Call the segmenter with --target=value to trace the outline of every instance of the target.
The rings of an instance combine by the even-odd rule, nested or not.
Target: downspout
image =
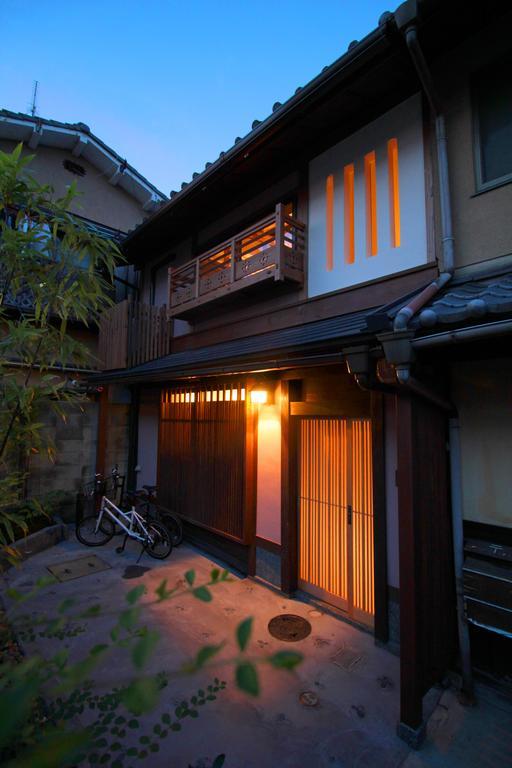
[[[451,280],[454,270],[454,241],[450,194],[446,128],[444,119],[429,69],[418,40],[416,25],[405,23],[405,41],[424,91],[435,119],[442,244],[442,271],[438,277],[409,303],[398,312],[394,320],[393,331],[402,337],[401,343],[410,347],[403,356],[403,364],[395,367],[397,379],[400,384],[422,396],[433,400],[431,391],[411,376],[410,369],[413,354],[408,324],[412,317]],[[473,699],[473,687],[469,633],[464,611],[463,586],[463,542],[462,487],[459,430],[458,420],[453,413],[449,421],[451,509],[458,634],[462,672],[462,693],[469,704]]]
[[[405,30],[405,40],[419,78],[435,119],[435,125],[441,221],[442,253],[442,266],[443,270],[437,278],[406,305],[400,309],[395,318],[393,327],[395,331],[406,330],[410,319],[435,295],[451,280],[454,270],[454,240],[450,196],[446,130],[444,117],[440,109],[440,105],[428,67],[418,40],[416,27],[412,25]]]

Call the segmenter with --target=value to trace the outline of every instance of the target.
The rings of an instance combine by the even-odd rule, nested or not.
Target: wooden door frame
[[[297,470],[298,448],[298,411],[303,410],[305,415],[315,415],[311,404],[307,404],[302,408],[295,408],[297,416],[290,415],[290,403],[301,401],[301,382],[297,380],[282,380],[281,405],[282,436],[281,441],[282,482],[281,503],[282,516],[281,521],[281,590],[290,596],[297,590],[299,569],[298,554],[298,474]],[[387,569],[387,545],[386,534],[387,530],[385,488],[384,399],[381,392],[372,392],[370,414],[372,437],[373,507],[374,517],[374,585],[375,607],[373,631],[376,641],[385,643],[388,639]],[[338,408],[337,414],[331,409],[330,415],[351,418],[368,418],[368,413],[363,416],[352,414],[342,414]],[[328,405],[324,403],[317,407],[319,416],[327,415]]]

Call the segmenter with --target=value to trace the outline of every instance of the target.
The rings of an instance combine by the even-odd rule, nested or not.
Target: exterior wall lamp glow
[[[268,390],[264,389],[253,389],[250,393],[250,400],[252,404],[267,404],[269,401],[269,394]]]

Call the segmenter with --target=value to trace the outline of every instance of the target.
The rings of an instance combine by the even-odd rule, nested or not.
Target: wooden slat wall
[[[353,420],[352,425],[352,502],[353,506],[352,521],[353,569],[353,600],[355,608],[370,614],[374,614],[374,553],[373,508],[371,423],[366,420]]]
[[[236,383],[169,389],[162,393],[161,410],[159,463],[159,494],[164,504],[191,522],[240,541],[244,541],[244,491],[246,416],[245,383]]]
[[[135,366],[168,354],[171,350],[171,325],[167,317],[166,305],[160,307],[143,304],[127,299],[103,313],[100,321],[99,356],[103,370],[108,370]]]
[[[129,302],[126,300],[115,305],[108,310],[102,313],[99,323],[99,337],[98,356],[102,370],[108,370],[126,367],[128,335]]]

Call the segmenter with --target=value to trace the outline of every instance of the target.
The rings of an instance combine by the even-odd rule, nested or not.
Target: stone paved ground
[[[426,743],[420,752],[410,754],[404,764],[403,768],[483,768],[510,768],[512,764],[512,702],[487,686],[476,685],[476,706],[467,708],[460,705],[454,692],[449,690],[444,693],[430,719],[428,726],[428,735]]]
[[[254,700],[236,690],[231,669],[222,664],[194,677],[175,680],[165,689],[158,711],[144,720],[150,731],[161,713],[209,682],[217,675],[228,683],[218,700],[201,709],[199,720],[183,720],[183,730],[161,742],[160,752],[136,763],[147,768],[208,768],[216,755],[226,753],[225,768],[416,768],[448,766],[505,766],[505,736],[512,732],[509,708],[481,698],[480,709],[462,710],[450,692],[445,692],[430,721],[428,743],[420,753],[412,753],[395,734],[399,708],[399,659],[375,645],[371,636],[299,599],[293,601],[251,580],[235,577],[233,582],[215,587],[213,603],[204,604],[187,597],[158,605],[149,605],[150,593],[144,598],[143,621],[160,632],[161,639],[150,665],[153,672],[176,670],[184,660],[191,658],[203,644],[229,639],[223,658],[234,654],[233,634],[239,621],[250,615],[254,617],[253,652],[268,653],[292,647],[304,653],[304,662],[294,674],[262,668],[262,694]],[[84,607],[101,601],[106,609],[102,618],[88,620],[87,632],[65,640],[76,659],[92,645],[106,639],[120,607],[125,605],[124,596],[137,583],[144,583],[150,592],[166,577],[171,586],[193,567],[199,580],[206,579],[214,563],[186,544],[175,550],[169,560],[161,562],[144,557],[140,564],[150,568],[140,579],[124,580],[124,568],[135,563],[139,550],[127,548],[125,555],[115,554],[115,543],[93,550],[86,550],[72,538],[28,559],[20,572],[10,571],[4,579],[20,589],[29,589],[34,580],[47,572],[47,566],[94,552],[111,565],[111,569],[48,587],[39,603],[51,612],[66,596],[72,596]],[[294,645],[273,639],[266,630],[269,619],[280,613],[297,613],[312,622],[310,637]],[[95,675],[98,693],[129,680],[132,667],[127,658],[120,655],[103,663]],[[349,672],[332,662],[333,656],[344,647],[362,658]],[[50,652],[60,646],[60,641],[40,639],[26,650]],[[313,692],[319,700],[317,706],[305,708],[298,698],[303,691]]]

